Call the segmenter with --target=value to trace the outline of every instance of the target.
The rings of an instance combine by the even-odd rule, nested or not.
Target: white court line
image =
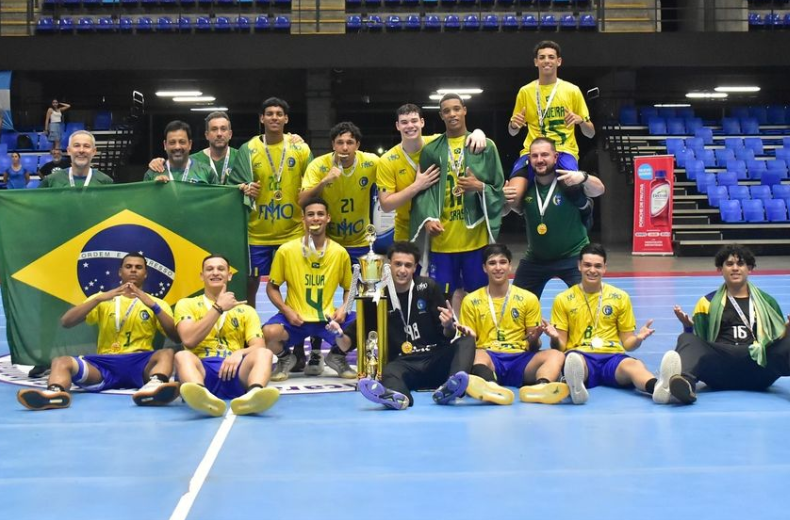
[[[219,428],[201,461],[190,480],[187,492],[182,496],[170,517],[170,520],[185,520],[187,517],[208,475],[237,417],[233,412],[229,410],[223,419],[222,423]]]

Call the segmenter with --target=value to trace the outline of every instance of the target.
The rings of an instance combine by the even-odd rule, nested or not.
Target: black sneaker
[[[33,378],[42,378],[48,376],[50,373],[50,366],[35,365],[28,373],[28,377]]]
[[[697,397],[694,386],[690,381],[681,375],[673,375],[669,381],[669,386],[670,394],[682,404],[688,405],[694,403],[697,399]]]

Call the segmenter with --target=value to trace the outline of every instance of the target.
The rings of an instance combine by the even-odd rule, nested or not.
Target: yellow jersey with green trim
[[[415,167],[419,167],[421,150],[415,153],[406,153],[400,143],[386,152],[380,159],[377,174],[377,184],[380,190],[389,193],[396,193],[402,191],[412,184],[416,178],[416,171]],[[411,199],[396,209],[394,239],[396,241],[409,241],[409,217],[411,209]],[[442,134],[435,134],[430,136],[422,136],[423,146],[438,138]]]
[[[301,188],[305,171],[314,157],[306,143],[290,144],[290,134],[285,134],[283,140],[278,144],[264,145],[261,136],[254,137],[239,149],[234,167],[234,178],[243,178],[252,179],[260,183],[260,193],[256,200],[256,209],[250,213],[248,228],[249,244],[259,246],[278,245],[301,236],[303,232],[301,208],[298,203],[298,195]],[[277,200],[279,190],[282,199]],[[281,164],[282,172],[278,179]],[[285,157],[282,156],[285,147]]]
[[[481,288],[467,295],[464,299],[461,306],[460,319],[461,324],[470,327],[475,333],[477,337],[476,344],[477,348],[506,353],[521,353],[529,349],[526,338],[528,328],[535,327],[541,323],[541,311],[539,299],[532,293],[524,289],[511,285],[509,297],[503,313],[502,307],[505,302],[505,297],[495,297],[492,301],[498,327],[495,326],[491,313],[486,287]]]
[[[90,325],[98,325],[99,331],[98,335],[97,354],[103,355],[110,354],[126,354],[134,352],[153,350],[153,341],[157,332],[164,336],[165,332],[152,309],[143,304],[139,299],[120,295],[108,301],[101,302],[86,315],[85,322]],[[172,317],[172,309],[164,300],[148,295],[161,307],[161,311]],[[102,293],[97,293],[86,300],[86,302],[95,298]],[[116,323],[116,312],[118,312],[118,319]],[[116,309],[116,300],[118,304]]]
[[[356,151],[354,164],[349,168],[343,168],[342,174],[332,183],[324,187],[320,196],[328,203],[331,219],[327,232],[328,236],[343,247],[363,247],[368,245],[365,231],[367,226],[371,224],[371,188],[377,181],[377,169],[380,158],[374,154]],[[305,174],[302,189],[311,189],[326,177],[333,165],[333,152],[319,157],[310,163]]]
[[[528,154],[530,145],[535,138],[543,136],[553,139],[557,151],[568,153],[578,159],[579,151],[575,135],[575,125],[571,127],[566,126],[564,118],[568,109],[585,119],[589,118],[589,111],[583,96],[577,85],[558,79],[559,84],[553,99],[547,110],[547,104],[555,84],[545,85],[540,85],[540,91],[541,111],[546,113],[541,128],[536,99],[537,80],[531,82],[520,89],[516,97],[515,106],[513,110],[513,116],[526,109],[526,119],[527,133],[520,156]]]
[[[604,284],[601,292],[586,294],[578,283],[556,296],[552,309],[552,323],[557,329],[566,331],[568,335],[565,351],[574,350],[596,354],[625,353],[619,333],[632,332],[637,328],[635,318],[629,295],[624,291],[608,284]],[[604,344],[599,348],[593,347],[592,342],[594,338],[600,338]]]
[[[451,166],[447,168],[447,181],[445,185],[445,197],[440,222],[444,229],[443,233],[431,239],[431,251],[442,253],[452,253],[473,251],[488,245],[489,239],[485,221],[480,221],[471,229],[466,227],[463,203],[464,195],[455,196],[452,189],[457,185],[458,175],[453,169],[452,164],[458,164],[461,176],[465,175],[466,165],[460,156],[465,144],[466,135],[447,139],[452,153],[452,158],[449,162]],[[464,153],[469,153],[467,149]]]
[[[187,349],[200,358],[219,357],[224,358],[229,356],[235,351],[243,349],[253,340],[257,338],[263,339],[260,319],[254,309],[247,305],[239,305],[224,313],[217,320],[206,337],[197,346]],[[210,311],[214,302],[203,295],[195,297],[181,299],[176,303],[174,319],[176,326],[187,319],[195,323],[202,319]],[[209,302],[207,307],[206,300]]]
[[[346,249],[333,240],[327,239],[324,252],[312,253],[304,246],[303,237],[283,244],[276,251],[269,276],[269,282],[277,285],[288,284],[285,304],[299,314],[305,322],[323,322],[336,311],[333,302],[334,295],[339,285],[346,291],[351,287],[351,261]]]

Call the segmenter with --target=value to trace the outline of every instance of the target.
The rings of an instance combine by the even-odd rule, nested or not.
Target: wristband
[[[224,310],[216,303],[215,302],[212,306],[212,308],[218,312],[219,314],[223,314],[224,312]]]
[[[693,327],[684,327],[684,333],[693,333],[694,330]]]
[[[583,174],[583,179],[580,184],[582,184],[586,183],[589,177],[589,174],[585,171],[580,172]]]
[[[160,314],[160,313],[162,310],[161,306],[157,303],[154,303],[154,304],[151,308],[154,314],[156,315]]]

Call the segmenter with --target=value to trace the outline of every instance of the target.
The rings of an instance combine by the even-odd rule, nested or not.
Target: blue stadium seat
[[[718,208],[721,200],[729,200],[729,196],[728,192],[727,187],[723,186],[710,186],[707,192],[708,202],[711,207]]]
[[[254,30],[260,32],[269,30],[271,26],[268,16],[264,15],[257,15],[255,21]]]
[[[754,152],[756,156],[763,155],[764,151],[763,146],[763,140],[758,137],[745,137],[743,143],[744,141],[744,147],[750,149]]]
[[[32,179],[27,183],[26,187],[27,189],[31,189],[38,188],[40,184],[41,180],[39,179]]]
[[[105,17],[98,17],[97,22],[96,28],[97,32],[101,32],[106,33],[115,31],[117,28],[117,24],[111,17],[107,16]]]
[[[657,115],[666,119],[669,118],[673,118],[677,117],[676,113],[676,109],[673,107],[657,107]]]
[[[738,181],[737,176],[735,172],[724,171],[717,174],[716,183],[720,186],[738,186]],[[732,199],[732,193],[731,196]]]
[[[387,16],[385,24],[388,31],[399,31],[402,27],[402,22],[400,17],[396,15]]]
[[[782,18],[780,14],[775,12],[771,12],[766,14],[764,18],[764,24],[765,28],[771,28],[778,29],[782,27],[783,23]]]
[[[541,17],[540,24],[540,29],[546,31],[554,31],[558,28],[558,23],[555,16],[550,14],[546,14]]]
[[[697,160],[695,151],[690,149],[685,148],[680,151],[676,157],[676,162],[679,168],[687,168],[688,163],[693,160]]]
[[[743,212],[743,219],[747,222],[766,222],[763,201],[758,199],[759,200],[742,200],[741,204]]]
[[[380,16],[376,15],[371,15],[367,17],[366,24],[369,31],[381,31],[383,27],[383,22]]]
[[[714,153],[716,161],[716,165],[719,167],[726,167],[729,160],[735,160],[734,152],[730,149],[724,148],[722,149],[715,149]]]
[[[513,31],[518,29],[519,25],[517,17],[511,14],[506,14],[508,15],[503,15],[502,20],[502,29],[506,31]]]
[[[728,198],[732,200],[747,200],[751,198],[749,188],[744,185],[739,185],[726,185],[728,192]],[[720,182],[718,186],[724,186]]]
[[[153,21],[150,17],[142,16],[137,19],[136,26],[137,32],[149,32],[153,31],[154,25]]]
[[[666,145],[667,153],[674,156],[678,155],[681,151],[685,149],[685,144],[683,138],[666,138]]]
[[[782,148],[778,148],[776,149],[775,150],[775,158],[778,159],[784,160],[786,163],[790,163],[790,149]]]
[[[724,134],[735,135],[741,134],[740,121],[739,119],[730,117],[722,118],[722,130]]]
[[[667,134],[672,135],[684,135],[687,133],[683,119],[672,117],[666,119]]]
[[[784,184],[775,184],[771,186],[773,198],[778,199],[786,199],[790,198],[790,185]]]
[[[748,18],[748,24],[750,30],[761,30],[764,26],[764,22],[761,15],[758,13],[749,13]]]
[[[724,140],[724,144],[725,148],[736,150],[740,148],[744,148],[744,143],[742,138],[734,137],[726,137]]]
[[[478,16],[473,14],[469,14],[464,16],[462,24],[462,28],[467,31],[476,31],[480,29],[480,22]]]
[[[120,32],[128,33],[133,31],[135,25],[134,21],[131,17],[125,16],[120,16],[118,22],[118,28]]]
[[[748,187],[750,192],[750,197],[753,199],[760,199],[764,200],[772,198],[772,194],[770,186],[759,184],[761,185],[753,185]]]
[[[580,19],[579,26],[580,30],[585,31],[595,31],[597,28],[597,23],[594,15],[588,14],[583,14]]]
[[[360,15],[348,15],[346,22],[346,28],[347,32],[357,32],[361,31],[362,27],[362,19]]]
[[[698,192],[702,194],[706,194],[709,188],[716,185],[716,174],[710,173],[704,173],[699,175],[698,175],[695,181],[696,183]]]
[[[782,140],[782,146],[785,148],[790,148],[790,137],[783,137]],[[790,108],[789,111],[788,113],[790,113]]]
[[[704,128],[702,119],[697,117],[683,117],[687,133],[690,134],[695,134],[697,130]]]
[[[726,161],[726,170],[731,172],[735,172],[738,180],[744,180],[748,179],[746,165],[744,161],[736,159],[730,159]]]
[[[760,134],[759,123],[757,119],[753,117],[745,118],[740,120],[741,131],[743,134],[754,135]]]
[[[738,118],[738,119],[742,118],[749,117],[749,110],[747,106],[734,106],[729,108],[728,113],[729,117]]]
[[[712,168],[716,167],[716,161],[714,152],[711,150],[705,149],[707,150],[703,150],[702,155],[697,155],[697,159],[702,159],[704,163],[706,168]]]
[[[139,5],[139,0],[121,0],[120,2],[122,6],[127,7],[135,7]]]
[[[705,174],[705,169],[703,161],[696,159],[692,159],[687,161],[685,166],[687,179],[692,181],[696,181],[697,177],[701,176]]]
[[[784,125],[787,123],[786,114],[787,112],[784,106],[778,105],[772,105],[767,107],[767,111],[766,115],[767,119],[767,124],[774,125]]]
[[[452,30],[452,31],[460,29],[460,18],[456,15],[446,15],[443,23],[445,31]]]
[[[200,16],[196,19],[195,30],[201,32],[207,32],[211,31],[211,19],[207,16]]]
[[[576,30],[577,26],[577,22],[575,17],[571,14],[565,14],[560,17],[559,26],[560,30]],[[555,0],[555,4],[556,6],[557,0]]]
[[[61,17],[58,21],[58,28],[59,32],[64,33],[64,32],[68,33],[73,31],[74,27],[73,19],[70,17]]]
[[[705,145],[704,141],[700,138],[696,137],[689,137],[684,140],[686,149],[694,150],[697,155],[700,156],[702,151],[705,149]]]
[[[214,27],[215,31],[220,32],[228,32],[232,30],[232,26],[231,22],[229,18],[225,16],[217,16],[215,20]]]
[[[420,16],[415,14],[410,14],[412,15],[407,15],[404,26],[406,30],[417,31],[421,30],[421,23]]]
[[[637,111],[636,107],[632,106],[621,106],[619,113],[619,121],[621,125],[628,126],[638,126],[638,118]]]
[[[767,124],[768,120],[767,115],[767,106],[762,106],[754,105],[748,107],[748,118],[752,118],[756,120],[759,125],[763,125]],[[743,121],[742,126],[743,128]]]
[[[192,23],[190,18],[186,16],[179,16],[176,20],[176,25],[179,31],[186,33],[190,32],[192,28]]]
[[[719,207],[722,221],[726,223],[737,223],[743,221],[740,202],[736,200],[721,200]]]
[[[712,129],[704,126],[694,129],[694,136],[703,140],[703,143],[707,145],[713,144],[713,136]],[[686,127],[690,130],[687,119]]]
[[[735,155],[736,159],[742,160],[747,162],[751,159],[755,158],[754,150],[750,148],[739,148],[735,150]]]
[[[785,176],[778,170],[767,170],[763,172],[760,180],[762,184],[770,186],[781,184],[781,182]]]
[[[676,116],[682,118],[686,120],[691,119],[700,119],[695,116],[694,109],[691,107],[676,107]]]
[[[425,29],[428,31],[437,31],[441,29],[441,23],[440,18],[436,15],[427,15],[425,19]]]
[[[755,159],[746,160],[748,179],[758,180],[761,179],[766,170],[766,161]]]
[[[788,222],[788,214],[785,201],[781,199],[771,199],[763,201],[767,220],[770,222]]]
[[[279,15],[275,17],[274,24],[274,31],[290,31],[291,23],[290,17],[283,15]],[[290,0],[288,2],[290,5]],[[274,1],[277,3],[277,0]]]
[[[52,161],[52,156],[49,154],[45,154],[47,155],[43,155],[39,156],[38,167],[39,168],[48,162]]]
[[[158,18],[157,25],[157,32],[171,32],[178,26],[173,23],[172,18],[165,16]]]
[[[785,177],[786,179],[788,171],[787,164],[784,160],[778,159],[771,160],[765,161],[767,171],[777,171],[781,173],[784,179]]]
[[[160,5],[164,7],[173,7],[177,5],[178,4],[178,0],[160,0]]]
[[[651,118],[648,122],[648,131],[650,135],[666,135],[667,131],[666,122],[664,118],[655,116]]]
[[[534,15],[530,14],[525,14],[522,18],[522,22],[521,26],[523,30],[537,30],[539,26],[538,20]]]
[[[639,107],[639,116],[641,124],[646,126],[649,125],[649,120],[653,118],[658,117],[658,112],[657,108],[650,106],[644,107]]]
[[[40,34],[50,34],[54,32],[56,27],[54,19],[49,16],[38,18],[36,26],[36,32]]]
[[[499,28],[499,19],[497,15],[493,14],[489,14],[484,17],[482,26],[483,30],[488,31],[497,31]]]
[[[21,165],[25,170],[30,171],[36,171],[38,167],[38,156],[34,155],[26,154],[20,156],[20,161]]]
[[[40,133],[39,135],[38,133],[37,149],[42,150],[50,150],[51,148],[51,144],[48,139],[46,134],[42,133]]]
[[[235,20],[235,30],[238,32],[249,32],[250,28],[251,28],[251,24],[250,20],[248,16],[237,16]]]

